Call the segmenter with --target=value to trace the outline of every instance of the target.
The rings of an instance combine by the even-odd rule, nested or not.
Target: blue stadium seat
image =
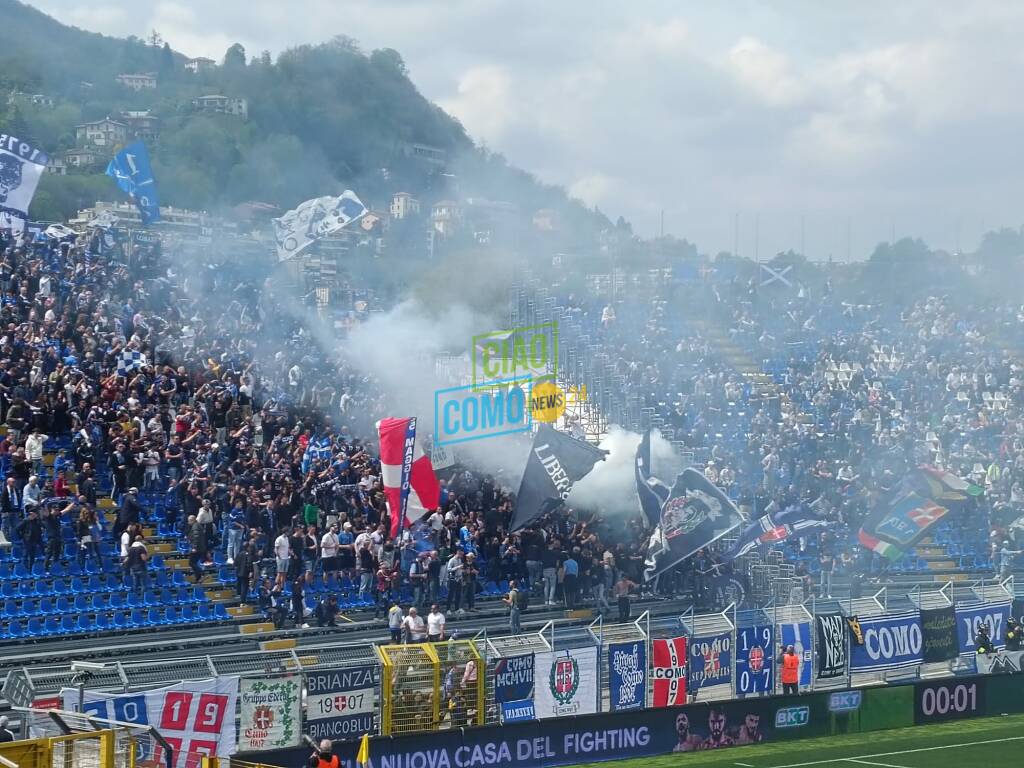
[[[204,589],[201,586],[197,585],[192,588],[192,596],[193,601],[198,602],[205,602],[209,600]]]
[[[0,580],[5,580],[13,577],[13,568],[11,563],[7,562],[0,562]]]
[[[188,582],[187,583],[185,572],[180,570],[176,570],[173,574],[173,579],[172,583],[177,586],[187,586]]]
[[[91,596],[84,594],[80,594],[75,597],[74,607],[76,612],[82,613],[91,609]]]
[[[158,591],[149,589],[145,592],[144,605],[151,607],[158,606],[162,604],[160,593]]]
[[[69,614],[72,610],[70,599],[66,596],[59,596],[56,601],[56,613],[61,615],[65,614]]]
[[[214,617],[214,613],[212,604],[208,602],[205,602],[199,605],[199,616],[202,621],[212,621]]]
[[[50,591],[52,595],[57,595],[66,594],[69,590],[68,582],[62,578],[55,578],[52,584]]]
[[[22,624],[19,620],[13,620],[8,623],[6,635],[10,638],[15,639],[19,639],[23,637],[25,632],[24,626]]]
[[[19,561],[15,566],[14,571],[14,577],[20,580],[31,578],[31,573],[24,563]]]
[[[77,626],[77,631],[82,632],[95,632],[95,620],[93,616],[89,614],[81,614],[78,619]]]
[[[44,598],[41,598],[39,604],[39,613],[45,616],[54,614],[55,609],[53,599],[48,597]]]
[[[36,582],[29,578],[27,578],[19,582],[19,595],[23,597],[29,597],[35,594]]]
[[[46,635],[59,635],[61,632],[61,619],[57,616],[50,616],[45,619],[44,631]]]
[[[226,620],[231,618],[227,611],[226,606],[221,603],[215,604],[214,613],[217,619]]]
[[[142,607],[145,603],[144,596],[140,596],[136,591],[130,591],[127,596],[127,605],[133,608]]]
[[[39,613],[38,601],[33,599],[23,601],[21,608],[21,616],[26,617],[36,615]]]
[[[45,563],[41,561],[36,561],[33,565],[32,571],[32,575],[37,578],[42,578],[46,576],[47,572],[45,567]]]
[[[107,610],[108,604],[107,595],[102,592],[98,592],[93,595],[92,604],[92,610],[100,612]]]
[[[70,589],[73,594],[83,594],[89,592],[89,589],[87,581],[79,576],[77,576],[71,579],[71,585]]]
[[[28,622],[26,630],[26,634],[31,637],[42,637],[45,633],[45,627],[44,620],[39,617],[33,617]]]
[[[112,623],[114,627],[122,629],[129,627],[129,618],[125,612],[121,611],[115,611],[112,615]]]
[[[74,633],[77,629],[77,623],[74,615],[65,615],[61,617],[61,633]]]
[[[198,617],[196,612],[191,605],[186,604],[182,606],[181,613],[181,620],[184,622],[192,622],[196,621]]]
[[[4,581],[1,588],[0,586],[0,595],[7,598],[14,598],[17,594],[17,582],[13,581]]]
[[[18,606],[15,600],[11,599],[6,599],[3,604],[2,617],[6,619],[14,618],[20,615]]]
[[[149,626],[146,620],[146,617],[142,609],[136,608],[131,611],[130,618],[131,627],[140,627]]]
[[[59,561],[52,563],[50,570],[50,577],[57,577],[65,575],[67,568],[65,564]]]
[[[160,610],[156,608],[151,608],[148,613],[147,620],[147,624],[151,626],[156,626],[164,623],[162,617]]]
[[[179,622],[178,612],[175,607],[171,606],[164,609],[163,619],[162,619],[161,623],[170,625],[171,624],[175,624]]]
[[[96,629],[99,631],[105,631],[111,628],[111,620],[109,615],[105,613],[98,613],[96,616]]]

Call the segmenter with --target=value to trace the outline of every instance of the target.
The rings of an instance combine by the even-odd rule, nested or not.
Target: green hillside
[[[451,173],[458,173],[458,194],[516,201],[524,213],[547,206],[558,210],[565,220],[591,229],[608,225],[604,218],[567,199],[562,189],[545,186],[497,156],[476,148],[459,123],[423,97],[409,79],[400,55],[391,49],[363,52],[354,41],[340,35],[327,44],[292,48],[273,61],[268,53],[250,56],[237,44],[219,61],[199,73],[186,70],[187,58],[173,51],[157,37],[116,39],[66,26],[17,0],[0,0],[0,94],[15,94],[0,102],[0,126],[12,134],[27,136],[55,157],[76,146],[74,125],[147,110],[159,119],[157,136],[148,141],[163,203],[211,211],[252,199],[289,207],[304,199],[352,187],[371,205],[382,206],[395,191],[405,190],[429,202],[451,193]],[[96,199],[115,196],[102,170],[112,150],[109,146],[88,170],[69,167],[67,176],[45,175],[30,213],[38,219],[62,219]],[[248,116],[201,113],[192,101],[207,94],[246,100]],[[154,73],[158,87],[135,92],[115,80],[118,74]],[[422,157],[418,145],[426,146],[431,157]]]

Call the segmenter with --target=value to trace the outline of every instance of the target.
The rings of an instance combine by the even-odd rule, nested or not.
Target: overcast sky
[[[420,91],[459,118],[473,136],[521,166],[613,216],[625,215],[641,234],[657,234],[663,209],[666,232],[695,241],[702,251],[732,250],[737,228],[740,254],[765,258],[784,248],[800,249],[802,238],[809,257],[846,259],[849,227],[852,258],[864,258],[878,241],[913,234],[938,247],[972,249],[985,229],[1020,225],[1022,172],[1024,49],[1019,42],[1024,2],[927,0],[822,2],[818,0],[614,3],[590,0],[202,0],[36,0],[33,4],[64,22],[107,34],[145,36],[153,28],[183,54],[221,59],[229,44],[240,41],[251,55],[346,34],[368,49],[391,46],[401,52]]]

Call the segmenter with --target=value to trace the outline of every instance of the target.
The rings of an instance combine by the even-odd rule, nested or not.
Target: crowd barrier
[[[955,685],[964,674],[1016,672],[1021,668],[1021,654],[999,652],[979,664],[974,643],[978,627],[988,625],[996,648],[1003,647],[1008,618],[1015,609],[1009,589],[987,592],[988,601],[927,600],[911,610],[904,603],[887,611],[880,596],[852,601],[839,613],[833,600],[814,611],[800,605],[677,617],[654,620],[646,613],[633,623],[615,624],[594,621],[586,638],[577,633],[557,636],[552,622],[535,634],[377,647],[374,655],[358,654],[314,668],[305,667],[316,655],[295,655],[296,663],[253,677],[251,673],[184,682],[152,691],[110,693],[64,688],[59,704],[70,711],[82,694],[88,714],[121,723],[158,726],[176,751],[222,756],[298,746],[302,736],[353,742],[365,734],[388,736],[457,732],[466,727],[496,725],[548,729],[546,722],[606,713],[655,718],[654,710],[680,706],[743,707],[761,724],[778,716],[757,702],[773,700],[781,690],[777,653],[792,644],[798,654],[799,691],[806,695],[864,691],[862,696],[877,697],[873,687],[935,680],[937,685]],[[937,692],[925,709],[975,706],[979,690],[959,688]],[[806,724],[777,725],[778,738]],[[662,734],[645,736],[657,744]],[[389,768],[417,768],[399,763]]]
[[[477,728],[467,728],[426,735],[381,736],[370,740],[370,761],[374,768],[548,768],[595,762],[835,735],[861,733],[966,718],[1024,712],[1024,697],[1020,696],[1021,677],[1015,675],[974,676],[862,689],[847,689],[793,696],[778,696],[559,718]],[[261,753],[258,759],[283,768],[298,768],[308,763],[308,748]],[[334,744],[343,766],[356,766],[357,742]]]

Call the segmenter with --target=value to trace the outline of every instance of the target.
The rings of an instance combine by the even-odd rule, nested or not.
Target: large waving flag
[[[888,504],[883,504],[863,525],[858,534],[858,539],[861,545],[891,560],[897,560],[919,540],[923,537],[927,530],[947,514],[948,509],[911,491],[901,494]]]
[[[0,228],[7,228],[20,235],[24,232],[29,207],[37,186],[48,162],[48,155],[37,148],[24,139],[0,132]]]
[[[148,153],[144,144],[139,140],[126,146],[112,158],[106,170],[106,175],[113,177],[119,187],[131,197],[139,210],[143,224],[149,224],[160,221],[159,199]]]
[[[746,528],[741,534],[735,545],[722,556],[726,562],[741,556],[762,545],[780,542],[801,531],[829,526],[827,521],[814,516],[803,505],[794,505],[776,513],[769,513],[762,516]]]
[[[702,473],[691,467],[679,474],[661,509],[660,520],[649,540],[645,564],[645,580],[651,580],[666,570],[735,530],[744,523],[744,518],[735,505],[722,491],[708,481]]]
[[[655,478],[651,477],[651,432],[649,428],[644,434],[638,447],[635,459],[635,477],[638,496],[641,508],[652,527],[658,525],[661,515],[661,507],[669,495],[670,490]]]
[[[439,507],[440,487],[429,458],[416,442],[416,418],[386,418],[377,423],[379,438],[382,481],[391,517],[391,537],[396,538],[403,528],[420,519],[428,512]]]
[[[589,473],[598,461],[603,461],[608,452],[557,430],[549,424],[541,423],[532,445],[518,493],[510,530],[515,531],[521,529],[535,519],[561,506],[575,483]]]
[[[366,214],[367,209],[355,193],[350,190],[346,190],[338,197],[325,196],[304,201],[296,208],[273,220],[278,251],[279,261],[285,261],[298,255],[312,244],[322,238],[340,230]]]

